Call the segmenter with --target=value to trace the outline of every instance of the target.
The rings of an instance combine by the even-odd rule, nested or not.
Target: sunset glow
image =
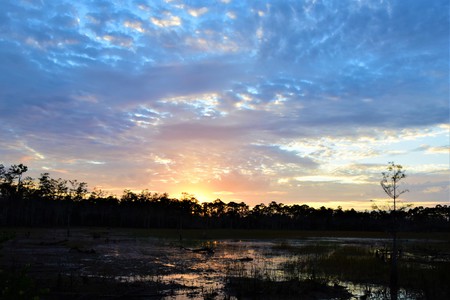
[[[402,182],[409,192],[401,197],[414,205],[450,204],[449,48],[449,4],[447,0],[414,0],[358,1],[354,0],[210,1],[5,1],[0,2],[0,164],[23,163],[29,167],[28,176],[36,177],[47,171],[55,178],[76,179],[120,196],[125,189],[163,193],[179,199],[184,191],[203,201],[245,202],[251,206],[272,201],[331,207],[371,209],[372,200],[381,201],[386,198],[379,182],[388,161],[403,165],[408,177]]]

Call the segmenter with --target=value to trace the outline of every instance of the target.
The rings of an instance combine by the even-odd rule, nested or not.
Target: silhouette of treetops
[[[104,226],[158,228],[198,228],[207,229],[222,228],[245,229],[290,229],[313,230],[350,230],[389,231],[392,211],[379,209],[370,211],[343,210],[340,206],[336,209],[321,207],[316,209],[305,204],[294,204],[290,205],[274,202],[267,204],[262,203],[252,207],[243,202],[232,202],[226,203],[219,199],[209,202],[199,202],[194,195],[184,193],[180,199],[171,197],[166,193],[156,193],[145,190],[139,193],[127,189],[118,197],[96,188],[89,192],[87,184],[76,180],[54,179],[47,173],[42,173],[39,178],[23,177],[29,168],[22,164],[6,167],[0,164],[0,226]],[[446,205],[438,205],[434,207],[418,207],[396,211],[396,218],[399,229],[414,231],[448,231],[450,227],[450,207]]]

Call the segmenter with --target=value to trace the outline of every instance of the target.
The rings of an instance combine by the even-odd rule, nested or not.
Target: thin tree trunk
[[[397,247],[397,236],[396,203],[396,199],[395,195],[396,191],[396,184],[394,184],[394,196],[393,225],[392,231],[393,236],[392,247],[391,257],[391,261],[390,284],[390,290],[391,300],[397,300],[398,296],[398,265],[397,256],[398,252]]]
[[[398,254],[397,245],[397,233],[394,229],[393,236],[393,241],[391,257],[391,262],[390,283],[390,290],[391,300],[397,300],[398,296],[398,269],[397,252]]]

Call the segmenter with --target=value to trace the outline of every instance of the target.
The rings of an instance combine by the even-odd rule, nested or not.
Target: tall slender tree
[[[22,164],[17,165],[12,165],[9,169],[5,169],[4,165],[0,165],[0,183],[3,189],[5,194],[11,194],[8,196],[13,196],[19,192],[21,188],[22,182],[22,174],[28,171],[28,167]]]
[[[398,198],[403,194],[409,190],[401,189],[399,182],[406,177],[405,171],[403,169],[402,165],[396,164],[393,162],[389,162],[387,167],[387,171],[382,172],[382,179],[380,183],[384,191],[393,201],[391,213],[392,217],[392,246],[391,261],[390,284],[390,291],[392,300],[396,300],[398,292],[398,256],[397,233],[398,230],[397,225],[397,212]]]

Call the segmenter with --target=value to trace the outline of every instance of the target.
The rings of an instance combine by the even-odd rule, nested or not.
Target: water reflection
[[[320,255],[329,255],[336,249],[345,245],[357,245],[361,247],[379,248],[388,243],[386,239],[371,239],[315,238],[315,239],[268,241],[242,240],[238,241],[232,240],[210,241],[206,243],[202,241],[189,241],[189,245],[180,245],[175,242],[155,239],[129,240],[105,244],[98,247],[101,262],[91,268],[87,267],[84,271],[91,274],[97,273],[101,270],[117,275],[116,279],[123,282],[159,282],[170,289],[160,290],[165,299],[179,300],[184,299],[231,299],[226,290],[226,283],[229,278],[257,278],[273,281],[282,281],[294,279],[306,279],[316,275],[301,269],[293,270],[286,267],[290,264],[299,264],[303,261],[314,262],[314,257]],[[331,278],[333,283],[344,286],[356,297],[362,299],[389,299],[389,290],[385,287],[373,284],[357,284],[350,282],[341,281]],[[197,253],[191,250],[206,245],[214,247],[214,254],[209,253]],[[400,293],[399,299],[417,299],[417,295],[403,289]],[[316,245],[320,244],[320,251]],[[110,264],[114,259],[114,265]]]
[[[355,260],[348,264],[362,264],[361,252],[381,266],[387,266],[379,254],[390,246],[389,239],[319,238],[264,240],[182,240],[184,241],[152,238],[130,238],[111,234],[105,240],[93,239],[89,235],[77,237],[63,243],[56,243],[52,240],[20,240],[14,245],[5,244],[4,249],[10,251],[10,256],[24,258],[23,263],[31,263],[25,259],[32,258],[40,274],[46,274],[51,282],[56,282],[61,275],[67,279],[67,285],[77,279],[81,290],[86,288],[85,282],[97,282],[104,278],[113,283],[129,283],[132,288],[135,282],[140,288],[147,283],[152,286],[148,293],[156,293],[154,297],[158,298],[178,300],[183,299],[237,299],[236,291],[232,290],[230,283],[233,279],[244,279],[248,278],[270,283],[314,279],[325,281],[331,285],[343,286],[353,295],[351,299],[389,299],[389,289],[381,284],[383,280],[354,280],[336,273],[336,267],[331,273],[326,273],[320,264],[334,263],[333,258]],[[442,247],[436,241],[402,240],[404,248],[415,251],[403,250],[401,259],[406,266],[410,264],[428,271],[433,269],[437,263],[449,263],[448,246]],[[400,289],[398,299],[419,299],[426,298],[419,291]],[[344,264],[342,273],[349,272],[349,266]],[[58,242],[66,237],[55,237]],[[210,249],[215,251],[200,251]]]

